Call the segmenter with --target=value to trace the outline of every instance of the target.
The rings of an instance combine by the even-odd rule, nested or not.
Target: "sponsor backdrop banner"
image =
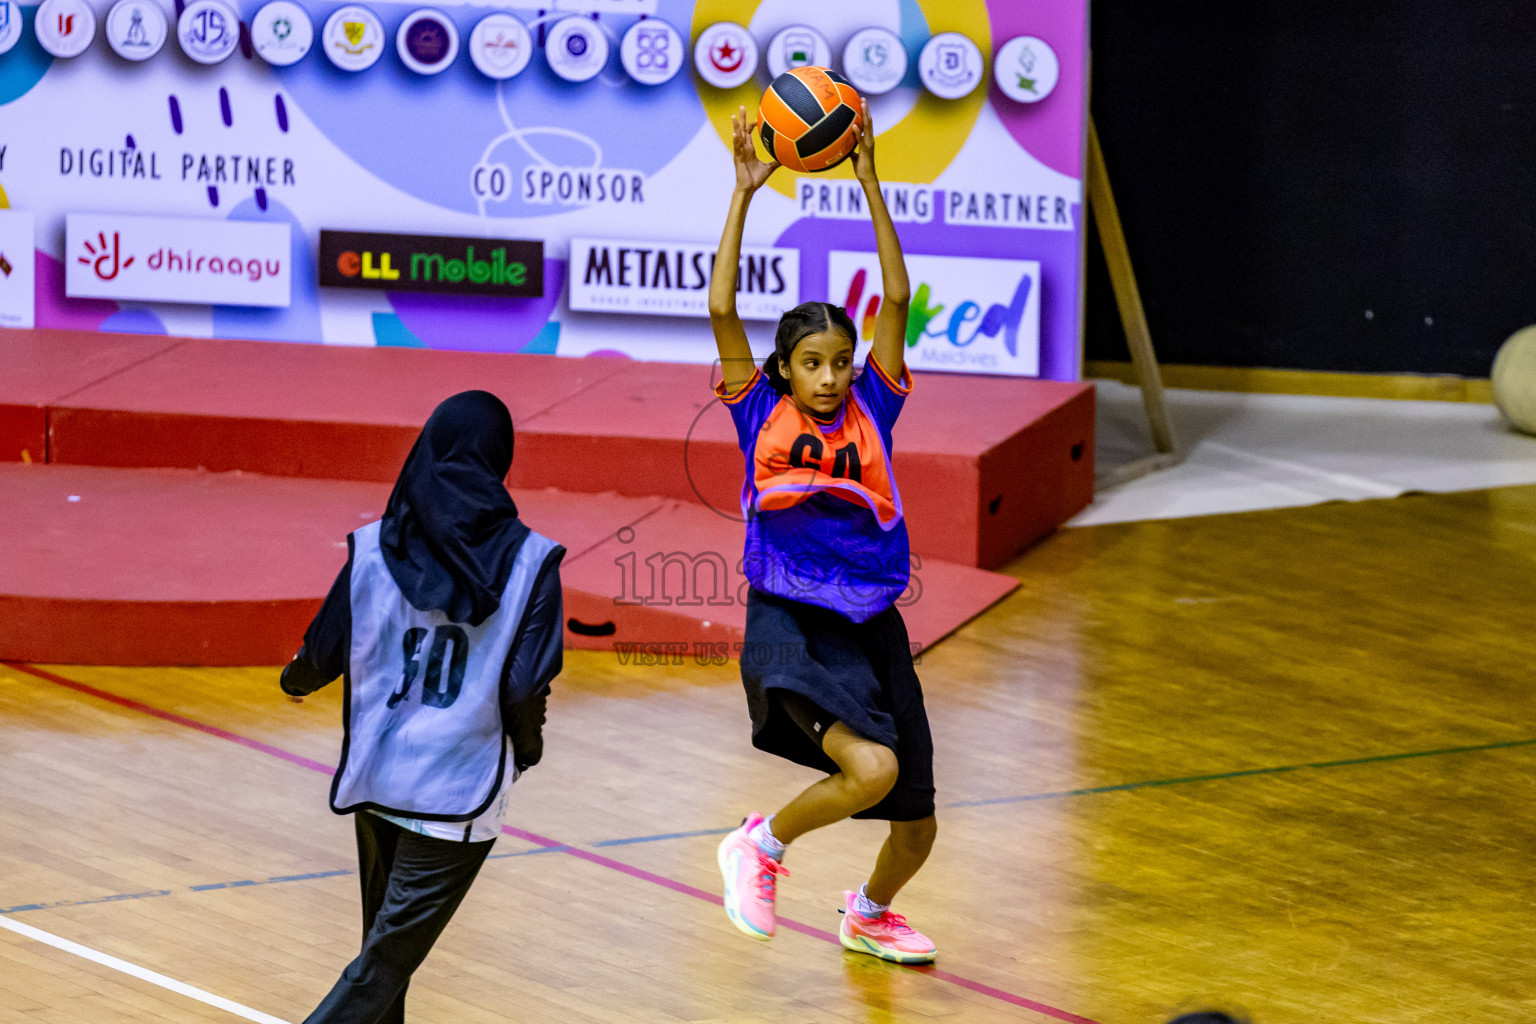
[[[755,104],[774,73],[806,63],[831,64],[870,99],[885,193],[909,257],[914,295],[908,354],[916,368],[1076,378],[1078,369],[1087,0],[505,0],[494,7],[294,0],[48,0],[40,6],[13,4],[0,34],[0,205],[31,217],[0,216],[0,324],[236,338],[706,361],[715,358],[703,297],[733,180],[728,115]],[[747,225],[739,299],[756,347],[767,353],[778,313],[806,298],[845,303],[861,331],[882,297],[865,200],[847,164],[821,175],[776,174],[754,201]],[[32,304],[14,294],[31,274]]]

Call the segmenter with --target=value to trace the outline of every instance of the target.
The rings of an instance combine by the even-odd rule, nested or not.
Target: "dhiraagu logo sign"
[[[1040,363],[1040,265],[1037,261],[920,255],[907,255],[906,264],[912,292],[906,335],[906,362],[915,369],[1038,376]],[[829,301],[844,305],[859,330],[861,343],[872,339],[875,319],[884,296],[878,254],[869,252],[832,251],[829,255]]]

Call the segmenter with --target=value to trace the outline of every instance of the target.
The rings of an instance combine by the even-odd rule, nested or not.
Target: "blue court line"
[[[259,880],[239,880],[190,886],[183,889],[165,889],[113,895],[94,898],[18,905],[10,907],[0,907],[0,913],[17,913],[29,911],[88,905],[169,895],[184,892],[201,892],[289,882],[312,880],[356,874],[350,869],[335,870],[300,874],[277,876]]]
[[[496,853],[488,855],[486,859],[501,859],[547,853],[568,852],[574,848],[568,845],[556,845],[545,847],[537,847],[530,849],[513,851],[504,853]]]
[[[276,876],[262,880],[242,880],[190,886],[187,891],[199,892],[287,882],[309,880],[355,874],[351,869],[339,869],[330,871],[294,875]]]
[[[720,828],[660,834],[636,837],[606,840],[594,842],[589,845],[597,848],[618,846],[676,839],[718,835],[722,835],[732,831],[734,827]]]
[[[24,904],[8,907],[0,907],[0,915],[156,897],[189,892],[205,892],[356,875],[354,868],[278,876],[263,879],[252,879],[218,882],[189,886],[183,889],[165,889],[113,895],[86,899]],[[505,852],[491,855],[486,859],[501,859],[543,853],[561,852],[571,849],[565,846]]]
[[[947,808],[964,808],[1036,801],[1231,779],[1252,776],[1286,773],[1310,769],[1323,769],[1381,763],[1427,757],[1480,752],[1525,747],[1536,745],[1536,738],[1475,745],[1388,754],[1318,762],[1309,762],[1174,778],[1160,779],[1062,791],[953,802],[943,806]]]
[[[5,914],[65,907],[86,905],[167,895],[173,890],[153,890],[138,893],[120,894],[90,899],[61,901],[19,905],[7,908],[0,908],[0,912]]]
[[[266,884],[308,880],[336,876],[353,874],[354,872],[348,869],[339,869],[333,871],[271,877],[263,882],[253,884]],[[215,888],[215,886],[193,888],[198,891],[205,888]]]
[[[8,907],[0,907],[0,915],[155,897],[187,892],[205,892],[356,875],[352,868],[309,873],[275,876],[264,879],[248,879],[201,884],[179,889],[165,889],[113,895],[86,899],[24,904]],[[547,853],[568,852],[573,848],[566,844],[490,854],[486,859],[502,859]],[[647,841],[641,840],[620,840],[616,842]]]

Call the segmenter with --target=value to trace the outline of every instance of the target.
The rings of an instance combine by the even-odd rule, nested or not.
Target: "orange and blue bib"
[[[899,492],[891,469],[892,428],[911,389],[911,376],[904,368],[901,381],[893,381],[872,357],[850,387],[835,421],[822,423],[804,414],[788,396],[779,396],[760,370],[735,392],[727,393],[722,382],[715,390],[732,414],[747,465],[741,503],[747,526],[743,572],[753,586],[770,594],[827,607],[861,623],[890,606],[909,584],[910,552]]]

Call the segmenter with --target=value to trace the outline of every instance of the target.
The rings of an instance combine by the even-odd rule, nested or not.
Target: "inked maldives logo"
[[[956,348],[968,347],[979,338],[994,338],[1001,332],[1008,356],[1018,356],[1020,331],[1023,326],[1034,279],[1030,273],[1024,272],[1019,277],[1008,304],[992,302],[983,310],[981,303],[965,298],[955,303],[945,319],[946,304],[934,302],[934,288],[930,282],[919,283],[910,302],[906,333],[906,346],[913,347],[925,339],[943,339]],[[882,297],[877,291],[871,291],[861,313],[858,307],[864,300],[869,273],[861,267],[853,274],[843,305],[858,326],[862,340],[871,340]]]

